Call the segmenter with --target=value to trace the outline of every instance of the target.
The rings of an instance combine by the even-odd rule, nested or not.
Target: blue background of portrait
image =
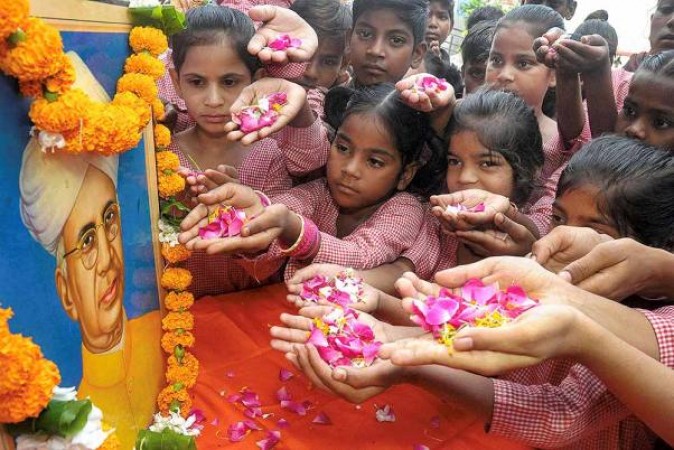
[[[55,259],[33,240],[21,221],[19,210],[19,175],[22,153],[29,139],[30,123],[28,117],[29,102],[21,97],[14,80],[0,74],[0,207],[2,212],[0,223],[0,306],[13,308],[15,315],[10,322],[10,330],[32,337],[41,346],[45,356],[57,364],[61,372],[63,386],[78,386],[82,375],[80,331],[77,323],[70,320],[63,309],[56,291],[54,277]],[[130,319],[159,308],[154,265],[144,150],[142,141],[137,148],[120,156],[118,178],[118,194],[121,208],[123,245],[125,265],[125,282],[124,303],[127,315]],[[122,74],[125,59],[128,55],[128,35],[124,33],[80,32],[62,32],[65,51],[76,51],[110,96],[114,96],[117,80]]]

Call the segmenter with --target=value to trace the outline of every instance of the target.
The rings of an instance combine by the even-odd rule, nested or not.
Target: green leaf
[[[151,7],[129,8],[132,24],[139,26],[149,26],[161,29],[168,37],[185,29],[186,23],[185,14],[171,5],[163,5],[161,6]]]
[[[135,445],[136,450],[196,450],[196,444],[194,436],[187,436],[179,434],[165,428],[161,433],[148,430],[141,430],[138,435]]]
[[[33,433],[40,431],[48,434],[57,435],[67,438],[71,437],[79,432],[83,429],[92,410],[92,405],[91,400],[85,400],[61,401],[52,400],[36,419],[30,419],[14,426],[10,432],[14,435],[26,433]]]

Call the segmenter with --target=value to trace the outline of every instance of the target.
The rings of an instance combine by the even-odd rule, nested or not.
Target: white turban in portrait
[[[73,208],[89,167],[96,167],[108,176],[116,187],[117,183],[118,156],[102,156],[96,153],[69,154],[64,152],[51,154],[43,152],[37,140],[33,138],[24,151],[19,179],[20,189],[20,207],[21,219],[33,238],[48,252],[55,256],[63,228]]]
[[[117,187],[118,156],[102,156],[97,153],[68,154],[64,152],[48,153],[43,152],[36,138],[31,138],[23,154],[19,180],[20,188],[20,210],[22,221],[34,239],[48,252],[55,256],[63,228],[72,210],[88,169],[92,165],[108,176]],[[108,95],[81,59],[73,52],[67,53],[76,71],[76,87],[82,88],[94,101],[109,101]]]

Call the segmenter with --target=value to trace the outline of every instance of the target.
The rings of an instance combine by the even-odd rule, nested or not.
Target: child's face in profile
[[[310,61],[302,77],[292,80],[297,83],[308,89],[313,89],[319,87],[327,89],[331,88],[335,83],[343,67],[344,55],[344,43],[334,38],[324,38],[319,41],[319,46],[316,52]]]
[[[194,46],[188,49],[183,65],[178,72],[172,71],[171,75],[177,92],[185,101],[188,113],[202,130],[216,135],[225,134],[224,126],[230,119],[230,107],[245,87],[251,84],[252,80],[251,72],[238,55],[233,45],[221,45]]]
[[[674,0],[659,0],[657,6],[656,10],[651,17],[651,28],[650,32],[651,54],[655,54],[664,51],[674,49]]]
[[[671,100],[674,93],[674,79],[644,72],[636,75],[632,80],[627,97],[616,124],[616,132],[625,136],[643,141],[655,147],[674,151],[674,105]]]
[[[540,113],[545,95],[548,89],[555,85],[555,72],[537,61],[533,48],[534,37],[527,31],[526,24],[519,22],[506,27],[500,28],[495,35],[490,53],[486,71],[486,83],[503,90],[516,93],[531,107]]]
[[[476,132],[466,130],[451,135],[449,149],[447,173],[446,177],[447,187],[450,193],[468,189],[480,189],[506,197],[511,197],[513,193],[514,183],[513,169],[502,155],[487,148],[480,141]]]
[[[387,128],[376,116],[369,114],[351,114],[345,120],[337,132],[327,164],[327,182],[333,199],[343,212],[356,212],[370,208],[375,208],[385,201],[395,189],[404,190],[409,182],[405,172],[401,177],[402,167],[402,159]]]
[[[590,184],[586,184],[566,191],[555,199],[553,204],[552,227],[563,225],[578,227],[586,227],[591,228],[600,233],[606,234],[616,239],[621,237],[617,230],[603,214],[597,209],[597,199],[601,195],[598,188]]]
[[[403,78],[409,68],[417,68],[421,62],[425,53],[425,43],[421,42],[415,45],[412,29],[406,24],[390,9],[370,10],[362,14],[355,23],[350,36],[349,45],[350,62],[352,66],[356,83],[362,85],[372,85],[380,83],[395,83]]]

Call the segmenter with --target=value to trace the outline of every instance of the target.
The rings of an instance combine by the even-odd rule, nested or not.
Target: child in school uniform
[[[257,278],[263,279],[277,272],[283,263],[288,262],[287,274],[292,274],[294,269],[313,261],[339,263],[365,269],[393,261],[413,243],[423,220],[423,206],[411,192],[428,188],[426,180],[420,176],[420,152],[432,133],[427,116],[406,105],[392,85],[383,84],[354,91],[348,88],[335,88],[327,95],[326,108],[328,120],[337,130],[328,161],[326,177],[294,188],[287,193],[272,198],[272,205],[264,207],[264,203],[252,189],[229,183],[199,197],[201,204],[182,222],[181,241],[196,249],[204,249],[210,253],[237,253],[253,256],[246,259]],[[207,240],[198,238],[198,229],[207,223],[208,214],[222,203],[243,210],[251,219],[244,227],[240,237]]]
[[[303,175],[323,166],[329,150],[329,142],[319,119],[315,117],[306,103],[306,94],[302,88],[284,80],[264,79],[252,82],[260,66],[258,59],[247,52],[247,45],[255,32],[250,18],[237,10],[213,5],[190,9],[187,14],[187,29],[173,36],[173,59],[176,67],[170,72],[177,91],[185,101],[188,112],[195,122],[194,126],[174,136],[170,148],[180,159],[181,165],[189,172],[200,174],[188,176],[188,184],[197,184],[197,180],[205,177],[224,181],[237,179],[244,184],[276,196],[292,187],[292,177]],[[262,95],[284,89],[288,96],[288,103],[283,110],[290,110],[290,103],[304,103],[288,125],[276,133],[249,146],[230,139],[224,127],[231,121],[230,107],[244,96]],[[193,287],[196,296],[220,293],[257,285],[236,266],[226,273],[221,270],[223,264],[234,264],[229,260],[215,258],[196,252],[186,264],[195,276]]]

